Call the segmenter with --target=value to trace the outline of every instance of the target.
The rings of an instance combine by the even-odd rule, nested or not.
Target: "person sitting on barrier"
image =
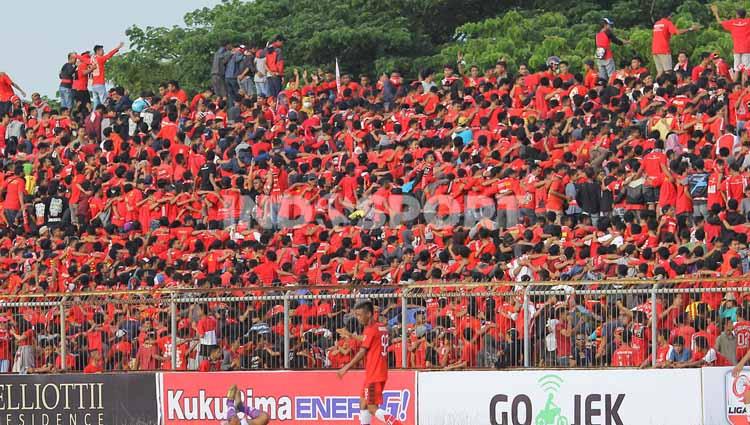
[[[57,369],[55,366],[56,357],[59,355],[55,351],[54,345],[50,342],[45,341],[43,348],[43,351],[41,365],[38,367],[30,367],[27,369],[27,373],[56,373]]]
[[[88,365],[83,369],[83,373],[102,373],[103,369],[102,361],[100,353],[95,350],[90,352],[90,356]]]
[[[270,418],[268,414],[257,409],[245,405],[241,400],[241,394],[236,384],[227,391],[226,412],[226,420],[221,422],[224,425],[266,425],[270,422]]]
[[[219,346],[217,346],[212,349],[208,358],[204,358],[201,362],[199,366],[199,371],[203,372],[216,371],[222,371],[223,355],[223,349]]]
[[[666,362],[667,367],[682,367],[690,360],[692,356],[692,352],[689,348],[685,347],[685,342],[683,336],[678,336],[674,338],[672,348],[667,355]]]
[[[682,366],[686,367],[722,366],[730,366],[733,364],[725,357],[710,346],[707,338],[703,336],[699,336],[695,338],[695,344],[696,348],[693,354],[691,361],[687,362]]]

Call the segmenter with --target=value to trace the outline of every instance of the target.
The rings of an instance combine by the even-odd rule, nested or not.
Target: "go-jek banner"
[[[280,371],[276,372],[249,371],[243,372],[186,373],[170,372],[160,374],[157,379],[157,393],[160,399],[160,425],[202,425],[208,423],[216,423],[225,418],[227,390],[233,385],[237,385],[246,404],[269,414],[272,423],[308,425],[334,422],[343,425],[359,425],[359,399],[365,378],[363,371],[352,371],[340,380],[334,371]],[[416,373],[411,371],[390,371],[388,381],[383,394],[383,408],[407,425],[416,425],[415,409],[416,399]]]
[[[419,425],[693,425],[702,423],[701,400],[701,369],[655,370],[581,370],[442,372],[425,372],[418,375],[418,405]],[[713,425],[718,422],[704,422]]]

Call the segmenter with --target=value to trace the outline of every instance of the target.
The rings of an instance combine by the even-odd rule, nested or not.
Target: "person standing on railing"
[[[658,77],[665,72],[673,70],[672,63],[672,56],[670,46],[670,40],[673,35],[679,35],[699,29],[701,26],[696,24],[687,29],[678,29],[671,20],[673,13],[670,11],[661,19],[654,23],[653,27],[652,46],[652,53]]]
[[[110,59],[125,45],[121,42],[112,50],[105,55],[103,45],[98,45],[94,46],[94,56],[92,59],[92,63],[94,68],[91,74],[92,80],[91,92],[94,94],[93,99],[93,107],[95,108],[100,104],[105,104],[108,98],[108,93],[106,89],[106,77],[105,64]]]
[[[734,71],[736,71],[738,76],[747,71],[750,66],[750,18],[747,18],[747,14],[745,9],[739,8],[736,11],[736,18],[722,21],[718,11],[718,5],[712,4],[710,8],[717,21],[722,28],[730,33],[733,41],[734,63]]]
[[[610,76],[615,72],[615,65],[614,56],[611,47],[612,43],[620,45],[629,44],[629,41],[619,39],[613,34],[612,29],[614,22],[608,18],[602,18],[601,27],[595,38],[596,49],[595,52],[599,74],[599,78],[605,80],[609,80]]]

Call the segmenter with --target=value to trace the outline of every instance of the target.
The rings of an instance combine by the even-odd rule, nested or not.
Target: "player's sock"
[[[363,425],[370,425],[371,423],[371,415],[369,411],[367,410],[360,410],[359,419],[360,417],[360,424]]]
[[[382,409],[378,409],[375,414],[376,417],[382,422],[387,425],[401,425],[401,422],[399,421],[394,417]]]

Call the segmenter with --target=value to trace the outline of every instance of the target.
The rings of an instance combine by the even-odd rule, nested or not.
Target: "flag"
[[[336,80],[337,94],[340,95],[341,93],[341,81],[340,70],[338,60],[336,57],[335,64],[335,76]]]

